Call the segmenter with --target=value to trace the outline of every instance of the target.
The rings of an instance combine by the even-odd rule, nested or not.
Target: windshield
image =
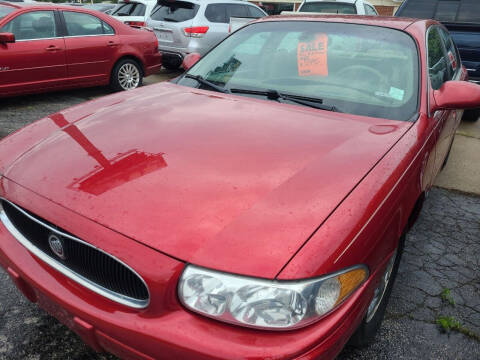
[[[146,8],[144,4],[133,2],[128,2],[130,3],[125,3],[121,5],[113,11],[112,16],[144,16]]]
[[[311,12],[324,13],[345,14],[357,14],[357,12],[354,4],[348,3],[319,2],[305,2],[298,11],[301,12]]]
[[[8,6],[1,6],[0,4],[0,19],[4,18],[7,15],[15,10],[14,8]]]
[[[190,2],[178,1],[168,3],[160,3],[156,6],[152,12],[151,17],[152,20],[160,21],[181,22],[189,20],[194,18],[198,10],[199,6]]]
[[[372,26],[336,23],[297,21],[255,23],[247,26],[233,34],[204,57],[179,80],[177,84],[211,90],[212,88],[194,78],[199,76],[225,90],[233,89],[236,95],[253,96],[278,101],[278,96],[266,97],[254,92],[272,90],[280,94],[301,96],[346,113],[398,120],[408,120],[417,112],[418,90],[418,55],[415,43],[407,34],[396,30]],[[238,89],[256,90],[249,93],[237,91]]]

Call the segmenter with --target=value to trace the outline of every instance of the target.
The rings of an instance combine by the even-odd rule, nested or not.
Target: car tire
[[[169,62],[171,61],[166,61],[162,63],[162,66],[168,70],[174,71],[179,69],[179,68],[181,64],[178,64],[178,62],[173,62],[175,61]]]
[[[118,62],[114,67],[111,77],[110,85],[113,90],[117,91],[121,91],[132,90],[141,86],[143,82],[143,74],[142,69],[138,62],[132,59],[123,59]]]
[[[386,309],[396,276],[403,251],[405,239],[405,234],[399,239],[399,244],[391,259],[387,264],[387,268],[382,276],[382,280],[376,290],[373,298],[368,308],[365,316],[361,323],[349,341],[349,345],[361,348],[369,345],[374,339],[384,317]],[[384,284],[385,277],[390,270],[386,284],[382,290],[382,285]],[[376,297],[378,293],[379,298]]]
[[[462,119],[463,121],[472,122],[476,122],[480,116],[480,109],[467,109],[469,110],[465,110]]]

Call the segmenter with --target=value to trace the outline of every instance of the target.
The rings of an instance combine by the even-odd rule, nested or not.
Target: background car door
[[[446,43],[447,39],[451,42],[450,37],[446,33],[442,34],[443,29],[437,26],[429,28],[428,35],[428,62],[431,86],[432,90],[439,90],[444,83],[457,77],[460,71],[461,64],[454,46]],[[435,149],[435,173],[440,171],[452,143],[457,122],[460,116],[456,110],[447,110],[443,111],[437,111],[434,115],[435,121],[439,122],[436,132],[437,142]]]
[[[65,38],[67,70],[67,74],[70,79],[81,82],[102,82],[107,81],[110,77],[110,72],[117,52],[120,45],[119,40],[112,27],[100,19],[92,15],[86,13],[71,11],[62,11],[67,33]]]
[[[3,70],[0,76],[0,93],[12,93],[19,91],[35,90],[52,87],[65,81],[66,72],[65,57],[65,46],[64,39],[58,36],[58,22],[55,17],[55,11],[31,11],[20,14],[1,28],[0,32],[14,33],[16,39],[15,43],[11,43],[0,45],[0,65]]]
[[[241,4],[223,4],[213,3],[208,5],[205,11],[205,16],[211,24],[207,34],[206,33],[205,39],[209,44],[209,48],[213,47],[229,35],[230,17],[251,17],[247,5]]]

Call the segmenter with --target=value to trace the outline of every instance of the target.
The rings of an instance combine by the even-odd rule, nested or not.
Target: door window
[[[102,21],[102,23],[104,34],[113,35],[115,34],[115,32],[113,28],[108,24]]]
[[[249,14],[250,17],[257,18],[265,17],[266,15],[259,9],[253,6],[248,6]]]
[[[440,28],[439,29],[446,51],[447,55],[447,66],[449,74],[448,79],[451,80],[455,78],[461,66],[461,62],[460,57],[455,46],[451,37],[444,29]]]
[[[448,73],[447,64],[444,52],[443,41],[436,27],[432,27],[428,32],[428,64],[431,83],[433,89],[436,90],[440,88],[444,82],[448,80]]]
[[[377,14],[377,13],[373,7],[369,5],[365,4],[364,5],[365,14],[368,15],[376,16]]]
[[[54,14],[54,11],[34,11],[22,14],[16,17],[0,29],[0,32],[7,32],[15,34],[15,40],[31,40],[53,38],[57,36],[57,32]]]
[[[209,4],[206,9],[205,12],[205,16],[210,22],[217,23],[228,23],[226,15],[226,8],[225,4]]]
[[[245,5],[237,4],[228,4],[226,5],[227,17],[227,22],[231,21],[230,20],[230,17],[247,17],[249,16],[247,7]]]
[[[64,11],[63,13],[65,20],[68,36],[80,36],[95,35],[112,34],[114,33],[113,28],[96,17],[88,14],[76,12]]]

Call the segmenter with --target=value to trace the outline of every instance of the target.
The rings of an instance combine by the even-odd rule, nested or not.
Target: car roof
[[[376,16],[350,15],[324,14],[315,15],[310,13],[302,15],[297,15],[284,15],[270,16],[258,19],[254,22],[283,21],[308,21],[331,22],[341,23],[362,24],[374,26],[385,27],[402,30],[406,29],[407,27],[416,22],[429,21],[427,20],[422,20],[411,18]]]
[[[5,2],[0,0],[0,5],[5,6],[10,6],[19,9],[23,9],[27,8],[32,9],[38,9],[53,8],[63,10],[71,10],[73,9],[78,10],[82,10],[86,12],[91,12],[92,9],[85,8],[82,6],[74,6],[66,4],[51,3],[43,2],[31,3],[13,2],[15,3]]]

